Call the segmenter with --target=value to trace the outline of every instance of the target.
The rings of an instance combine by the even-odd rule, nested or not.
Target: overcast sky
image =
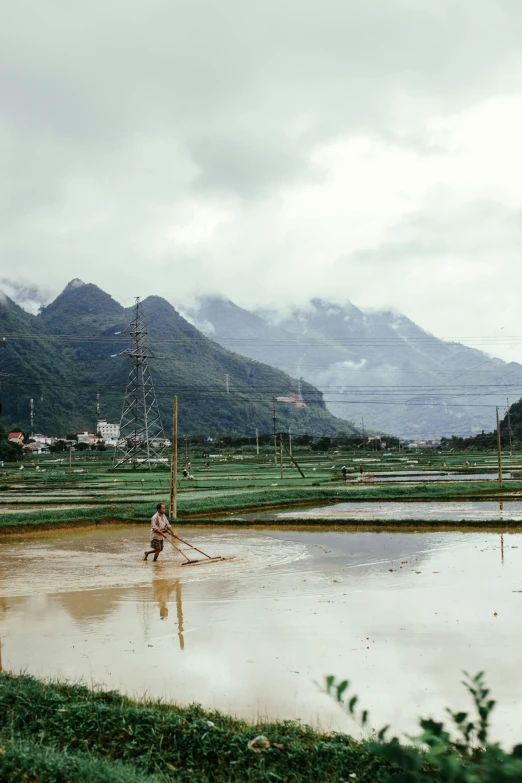
[[[5,7],[0,28],[0,277],[22,285],[36,284],[52,297],[74,276],[97,284],[126,305],[134,295],[160,294],[176,304],[198,293],[222,293],[244,306],[301,304],[314,295],[371,308],[393,306],[436,335],[452,337],[522,335],[522,1],[514,0],[181,0],[19,0]],[[514,348],[498,347],[497,354],[522,361],[522,342]]]

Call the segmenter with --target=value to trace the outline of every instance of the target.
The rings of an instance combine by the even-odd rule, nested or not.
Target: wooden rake
[[[163,532],[159,531],[162,536],[171,543],[174,548],[180,553],[185,560],[181,565],[193,565],[210,562],[222,561],[228,559],[221,556],[216,556],[214,558],[170,531],[165,531],[173,538],[204,556],[203,558],[194,559],[190,559],[179,546],[178,546]]]

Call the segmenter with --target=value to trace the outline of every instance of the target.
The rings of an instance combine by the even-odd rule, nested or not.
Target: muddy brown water
[[[2,667],[15,672],[26,671],[42,677],[57,677],[183,703],[195,702],[249,718],[300,718],[323,728],[354,731],[353,723],[315,685],[330,673],[350,679],[375,728],[389,722],[399,732],[413,732],[418,714],[443,717],[443,707],[463,708],[469,706],[460,682],[462,670],[484,670],[499,706],[492,720],[492,735],[507,745],[521,740],[522,671],[518,661],[522,628],[522,534],[464,533],[373,533],[285,528],[212,529],[183,527],[182,535],[210,553],[235,558],[215,565],[181,567],[179,555],[166,549],[157,564],[140,561],[148,530],[124,526],[55,533],[25,539],[21,536],[0,540],[0,628]]]

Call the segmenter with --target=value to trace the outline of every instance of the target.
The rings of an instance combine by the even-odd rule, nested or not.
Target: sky
[[[57,0],[19,0],[4,11],[0,37],[0,288],[33,306],[56,295],[73,277],[97,284],[126,306],[137,295],[160,294],[175,304],[185,304],[198,295],[217,292],[246,307],[290,308],[317,296],[337,302],[348,300],[363,308],[396,308],[439,337],[496,339],[495,355],[522,362],[522,344],[502,338],[522,335],[522,151],[522,3],[518,0],[269,0],[96,0],[83,4]]]

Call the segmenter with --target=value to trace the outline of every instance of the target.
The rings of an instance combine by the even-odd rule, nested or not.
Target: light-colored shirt
[[[165,514],[160,514],[160,512],[156,512],[151,519],[151,540],[163,540],[164,536],[163,536],[158,532],[159,530],[163,531],[170,528],[169,522]]]

